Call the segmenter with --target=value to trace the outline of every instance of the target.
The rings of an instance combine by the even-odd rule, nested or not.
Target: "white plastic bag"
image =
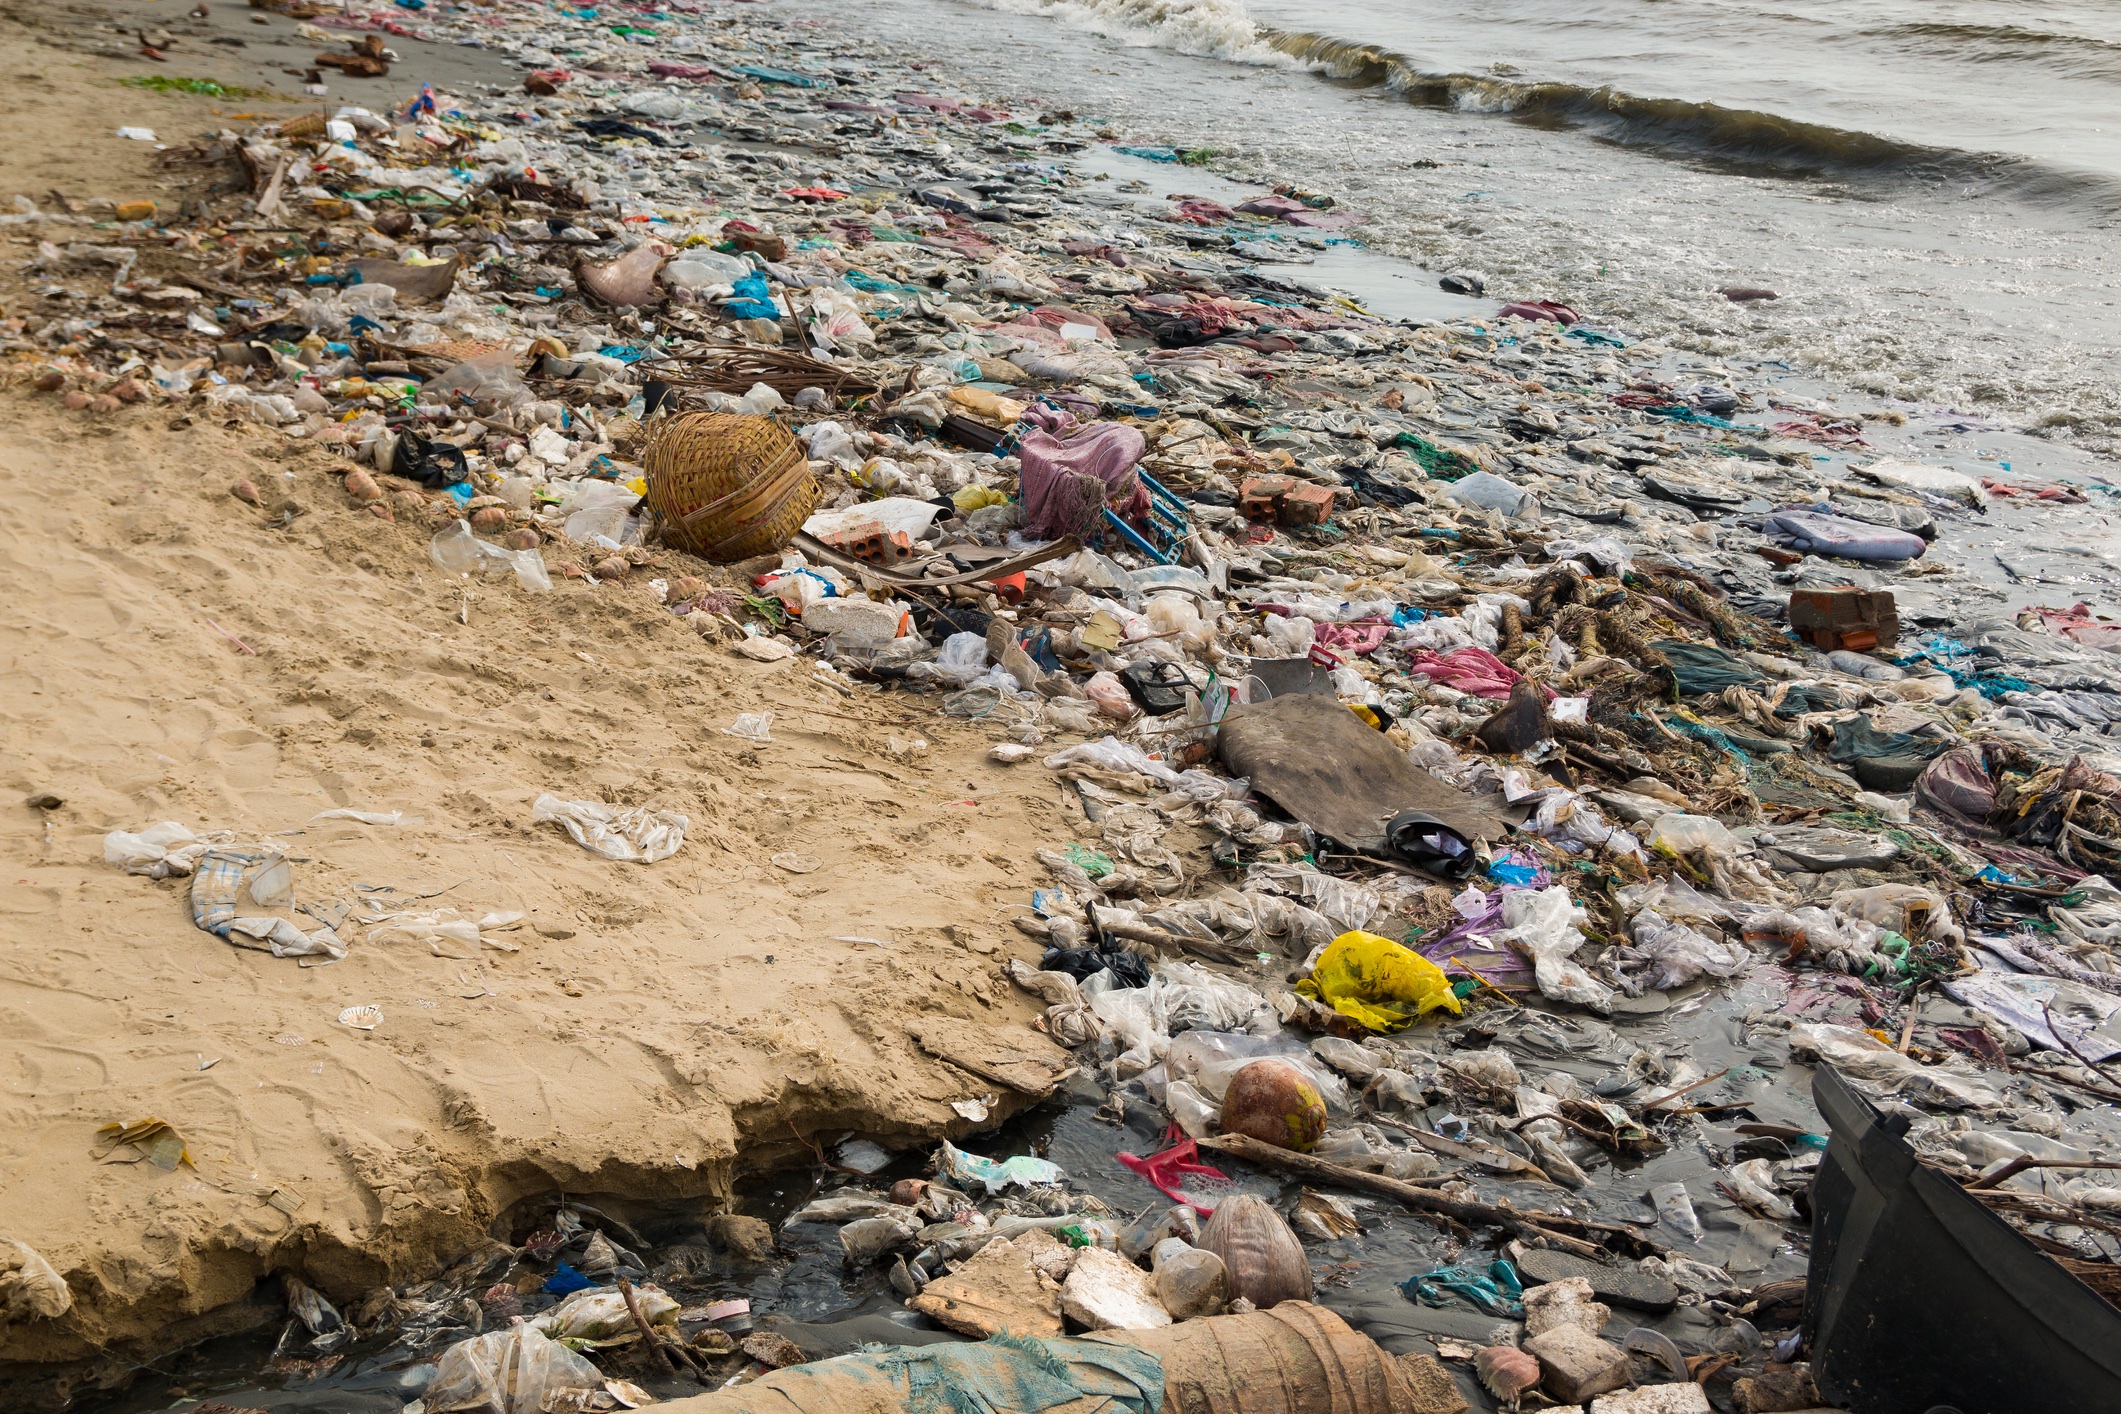
[[[685,815],[668,811],[652,811],[644,807],[621,808],[594,801],[564,801],[550,794],[541,794],[533,804],[533,823],[559,822],[577,843],[613,861],[653,863],[674,855],[682,844],[689,822]]]
[[[1517,942],[1533,958],[1536,983],[1543,995],[1603,1013],[1610,1010],[1613,991],[1595,980],[1572,956],[1586,940],[1578,928],[1588,915],[1574,903],[1565,887],[1557,885],[1541,891],[1519,890],[1505,894],[1502,913],[1503,930],[1491,936],[1493,942]]]
[[[435,535],[430,541],[430,558],[438,566],[451,573],[489,575],[512,569],[521,588],[535,592],[551,592],[552,584],[541,556],[537,550],[511,551],[478,539],[467,521],[458,519]]]
[[[487,1414],[537,1414],[555,1407],[568,1392],[601,1389],[605,1376],[586,1359],[529,1325],[520,1324],[463,1341],[444,1351],[423,1399],[427,1414],[449,1414],[463,1409]]]
[[[159,879],[188,876],[210,846],[196,839],[190,831],[177,822],[165,821],[147,827],[138,833],[112,831],[104,837],[104,855],[106,862],[133,874]]]

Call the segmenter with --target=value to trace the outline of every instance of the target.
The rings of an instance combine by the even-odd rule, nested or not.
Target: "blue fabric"
[[[564,1296],[592,1287],[596,1284],[565,1262],[561,1262],[554,1273],[544,1284],[542,1289],[549,1294]]]
[[[742,319],[764,318],[777,320],[783,316],[783,311],[772,298],[770,288],[763,274],[755,271],[736,281],[733,287],[737,298],[726,303],[723,308],[735,317]]]

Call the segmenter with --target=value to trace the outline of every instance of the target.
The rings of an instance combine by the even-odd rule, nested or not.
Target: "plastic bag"
[[[1376,1032],[1404,1030],[1416,1018],[1440,1007],[1458,1015],[1462,1009],[1447,977],[1436,964],[1389,939],[1356,930],[1337,937],[1318,961],[1311,976],[1296,984],[1298,994],[1329,1003],[1337,1011]]]
[[[1140,748],[1108,736],[1097,741],[1081,743],[1048,756],[1043,763],[1049,769],[1058,770],[1077,763],[1117,772],[1138,772],[1166,785],[1177,784],[1180,775],[1163,763],[1155,760]]]
[[[758,744],[768,744],[772,743],[771,730],[774,714],[771,710],[763,712],[739,714],[728,728],[724,729],[725,733]]]
[[[1711,817],[1675,812],[1658,818],[1649,841],[1651,849],[1669,855],[1678,855],[1703,847],[1724,855],[1736,854],[1740,848],[1739,841],[1727,828]]]
[[[104,855],[106,862],[130,873],[157,879],[188,876],[210,846],[194,837],[190,831],[177,822],[165,821],[150,826],[137,833],[114,831],[104,837]]]
[[[478,539],[467,521],[457,520],[434,536],[430,543],[430,558],[438,566],[451,573],[489,575],[512,569],[521,588],[534,592],[551,592],[552,583],[541,556],[537,550],[511,551]]]
[[[602,538],[616,544],[625,544],[630,513],[641,501],[639,495],[616,483],[599,480],[584,480],[564,504],[563,532],[572,540],[590,541]]]
[[[560,1304],[528,1321],[529,1326],[555,1339],[601,1342],[634,1336],[638,1332],[620,1291],[611,1287],[594,1287],[574,1292]],[[643,1318],[652,1326],[675,1326],[680,1304],[652,1285],[637,1286],[634,1294]]]
[[[1844,1075],[1900,1094],[1911,1100],[1941,1108],[1991,1109],[2002,1103],[2002,1096],[1984,1080],[1925,1066],[1863,1031],[1824,1023],[1793,1025],[1787,1038],[1793,1055],[1815,1057],[1832,1065]]]
[[[690,822],[685,815],[668,811],[653,811],[643,807],[621,808],[594,801],[564,801],[548,793],[540,795],[533,804],[533,823],[559,822],[577,843],[608,859],[623,862],[654,863],[677,853]]]
[[[1684,924],[1665,919],[1656,910],[1644,909],[1633,921],[1634,946],[1610,949],[1601,964],[1627,979],[1630,994],[1639,994],[1642,989],[1670,990],[1704,976],[1726,978],[1738,975],[1750,964],[1751,954],[1740,945],[1719,940]]]
[[[601,1389],[605,1377],[586,1359],[529,1325],[519,1324],[460,1342],[443,1352],[423,1400],[428,1414],[447,1414],[460,1410],[491,1411],[495,1414],[538,1414],[557,1405],[569,1392]]]
[[[1189,1030],[1171,1039],[1163,1068],[1166,1086],[1185,1081],[1203,1096],[1219,1106],[1234,1076],[1254,1061],[1266,1058],[1281,1060],[1299,1069],[1318,1091],[1331,1114],[1348,1114],[1352,1103],[1346,1082],[1294,1036],[1287,1033],[1267,1036]]]
[[[20,1240],[0,1239],[0,1324],[10,1324],[33,1317],[55,1318],[65,1314],[74,1304],[70,1289],[42,1255]]]
[[[999,1161],[965,1153],[944,1140],[941,1149],[939,1167],[942,1174],[963,1191],[970,1191],[971,1185],[978,1184],[991,1196],[1012,1187],[1037,1187],[1062,1183],[1067,1175],[1058,1165],[1031,1155],[1020,1155]]]
[[[839,509],[816,512],[804,522],[803,532],[814,537],[823,538],[870,524],[878,525],[888,534],[904,534],[915,539],[926,531],[943,508],[932,502],[906,497],[886,497],[877,500],[860,502]],[[817,424],[805,433],[814,433],[820,428],[837,424]],[[831,459],[829,454],[813,450],[813,455]]]
[[[1166,984],[1164,991],[1169,1029],[1173,1032],[1196,1029],[1219,1032],[1247,1031],[1255,1019],[1272,1011],[1264,996],[1250,987],[1181,961],[1159,963],[1155,974]]]
[[[1504,895],[1502,915],[1504,930],[1490,936],[1491,943],[1515,942],[1533,958],[1535,981],[1543,995],[1601,1012],[1610,1010],[1613,991],[1595,980],[1572,956],[1585,940],[1578,927],[1587,917],[1561,885],[1538,891],[1512,891]]]

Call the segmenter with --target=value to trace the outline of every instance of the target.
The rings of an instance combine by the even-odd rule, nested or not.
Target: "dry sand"
[[[1071,829],[1046,776],[987,764],[987,734],[902,699],[820,685],[803,661],[756,665],[684,628],[635,583],[534,594],[481,585],[470,602],[425,557],[432,524],[385,524],[348,506],[324,453],[167,408],[80,415],[16,388],[0,395],[0,842],[0,1236],[30,1243],[66,1277],[77,1304],[65,1319],[0,1325],[3,1363],[93,1361],[67,1377],[105,1375],[154,1350],[260,1319],[252,1287],[275,1270],[301,1271],[336,1299],[419,1276],[477,1243],[514,1201],[557,1189],[722,1203],[743,1171],[808,1158],[805,1145],[850,1131],[905,1143],[972,1128],[949,1104],[997,1094],[1004,1114],[1021,1098],[924,1048],[1062,1059],[997,972],[1002,951],[1034,952],[1008,921],[1040,877],[1031,850]],[[434,896],[425,906],[526,912],[518,953],[355,941],[345,961],[320,968],[233,947],[191,925],[187,883],[128,876],[101,860],[103,833],[163,819],[280,842],[303,899]],[[0,26],[9,72],[38,72],[40,100],[0,169],[0,189],[126,199],[163,180],[148,148],[108,137],[111,114],[186,136],[212,123],[202,101],[114,90],[115,62],[33,48]],[[655,866],[609,863],[528,817],[540,792],[680,810],[693,822],[682,852]],[[149,1116],[176,1126],[197,1164],[171,1171],[92,1158],[96,1127]],[[29,251],[1,240],[0,315],[51,316],[15,271]],[[289,526],[229,496],[240,477],[305,509]],[[774,744],[756,747],[722,732],[738,712],[775,710]],[[337,806],[420,816],[396,828],[310,820]],[[52,1385],[15,1364],[3,1404]],[[335,1021],[356,1003],[382,1008],[372,1033]],[[934,743],[911,760],[890,754],[892,735]],[[787,850],[821,863],[800,875],[769,862]],[[49,814],[23,802],[38,791],[64,798]]]

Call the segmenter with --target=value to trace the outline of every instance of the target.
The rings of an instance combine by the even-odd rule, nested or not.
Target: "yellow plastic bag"
[[[1401,1031],[1417,1017],[1440,1007],[1458,1015],[1463,1010],[1444,972],[1435,964],[1388,938],[1353,930],[1337,937],[1320,958],[1311,977],[1296,984],[1298,994],[1331,1004],[1335,1010],[1376,1032]]]
[[[996,488],[978,485],[969,485],[955,492],[952,496],[953,508],[960,514],[967,514],[983,508],[1008,504],[1008,496]]]

